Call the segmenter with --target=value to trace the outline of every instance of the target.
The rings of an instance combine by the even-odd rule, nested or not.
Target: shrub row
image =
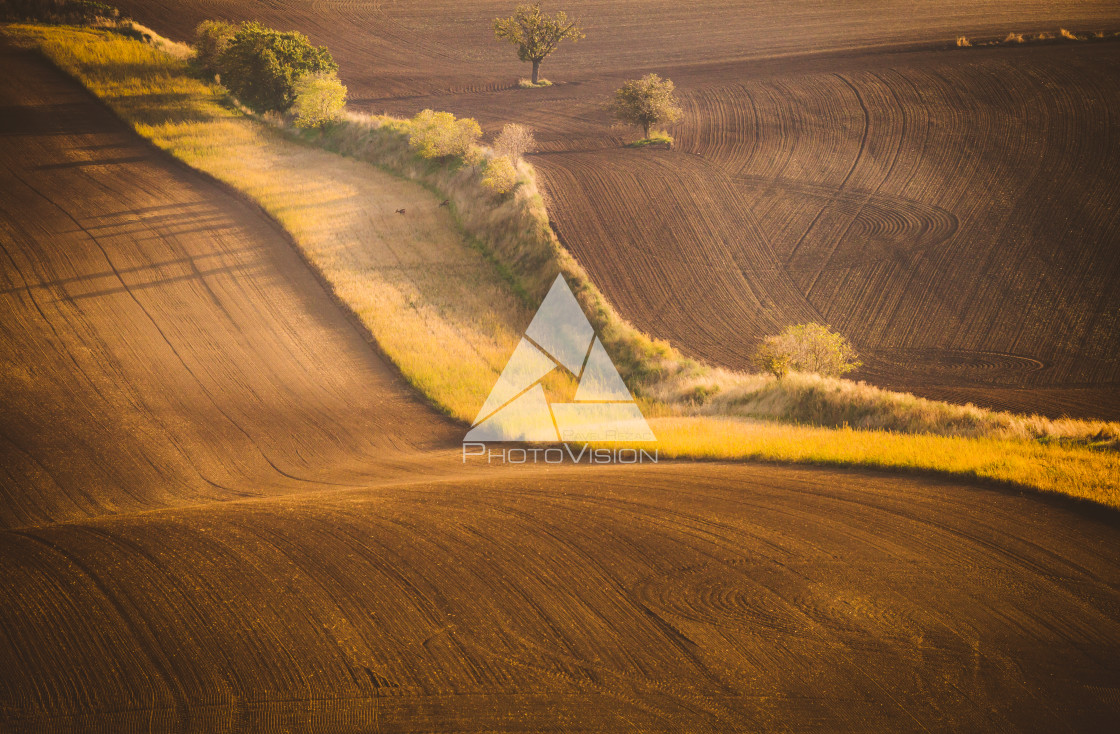
[[[236,24],[208,19],[196,27],[196,64],[203,73],[215,76],[242,103],[255,112],[288,112],[296,103],[301,92],[306,96],[298,107],[299,119],[309,126],[321,124],[330,119],[343,106],[346,91],[337,78],[338,66],[325,46],[315,46],[301,33],[293,31],[278,31],[254,22]]]

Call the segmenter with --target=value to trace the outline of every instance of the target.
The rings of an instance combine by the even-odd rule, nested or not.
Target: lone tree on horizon
[[[585,37],[577,20],[570,20],[565,12],[559,11],[553,15],[545,14],[538,3],[521,4],[516,7],[514,15],[507,18],[498,18],[493,21],[493,27],[497,38],[517,45],[519,60],[532,62],[531,84],[539,84],[539,70],[541,62],[556,49],[560,42],[569,39],[574,42]]]
[[[649,139],[651,126],[659,123],[670,124],[679,120],[683,114],[675,95],[675,87],[672,81],[651,73],[639,79],[627,81],[616,93],[612,107],[615,114],[621,121],[643,128],[644,138]]]

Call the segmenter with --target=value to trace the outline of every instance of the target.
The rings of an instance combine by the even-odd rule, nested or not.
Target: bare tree
[[[541,62],[556,49],[560,42],[569,39],[573,42],[585,37],[578,24],[578,20],[570,20],[564,11],[559,11],[552,16],[543,12],[539,3],[517,5],[513,16],[494,19],[493,26],[496,37],[501,40],[505,40],[518,46],[519,60],[532,62],[532,84],[539,84],[539,70]]]
[[[505,125],[500,133],[494,141],[491,147],[498,156],[505,156],[515,161],[521,158],[524,154],[532,151],[535,147],[535,140],[531,129],[526,126],[515,123]]]

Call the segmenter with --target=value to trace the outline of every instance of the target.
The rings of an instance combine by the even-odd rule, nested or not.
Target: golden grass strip
[[[1090,501],[1120,509],[1120,453],[1018,440],[903,434],[884,431],[792,425],[730,418],[704,417],[667,417],[651,419],[650,424],[658,439],[656,444],[661,458],[686,458],[716,460],[758,460],[787,463],[859,467],[926,472],[1003,483]]]

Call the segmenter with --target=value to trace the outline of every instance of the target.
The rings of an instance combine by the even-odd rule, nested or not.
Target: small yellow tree
[[[297,80],[294,86],[295,98],[291,110],[294,114],[296,125],[303,128],[321,127],[329,122],[336,120],[345,106],[347,90],[334,72],[320,72],[305,75]]]
[[[789,327],[779,335],[769,336],[764,339],[756,352],[754,361],[757,366],[773,374],[780,379],[790,370],[820,374],[824,376],[839,377],[861,366],[857,353],[846,338],[817,323],[810,323]]]
[[[483,185],[495,194],[503,195],[513,190],[517,183],[517,173],[516,168],[512,161],[507,156],[499,156],[489,160],[486,167],[482,181]]]
[[[423,158],[438,158],[456,155],[466,155],[481,137],[482,131],[477,121],[471,118],[456,119],[451,112],[435,112],[429,109],[425,109],[410,120],[410,144]]]
[[[491,146],[496,154],[500,156],[505,156],[515,161],[523,157],[525,153],[532,151],[535,147],[535,139],[531,130],[527,126],[515,123],[505,125]]]
[[[790,367],[790,356],[778,350],[772,342],[772,337],[763,341],[757,350],[753,358],[753,365],[771,374],[780,381],[788,374]]]

